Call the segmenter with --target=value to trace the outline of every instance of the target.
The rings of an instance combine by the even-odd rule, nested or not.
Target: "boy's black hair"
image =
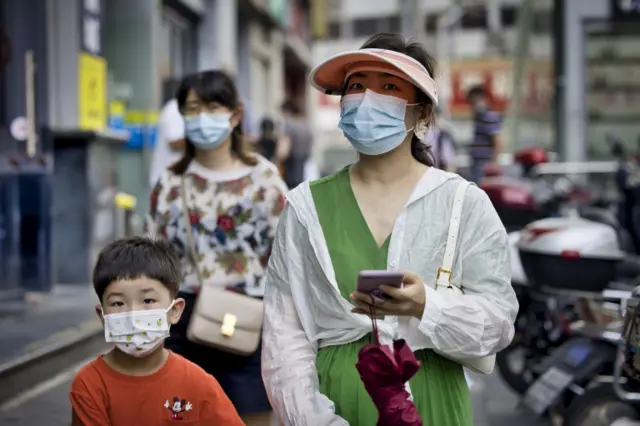
[[[132,237],[117,240],[107,245],[99,254],[93,273],[93,283],[95,291],[101,301],[107,287],[113,282],[119,280],[134,279],[145,277],[159,281],[169,290],[172,298],[176,296],[182,279],[182,274],[180,260],[178,255],[168,242],[161,240],[154,240],[144,237]]]
[[[471,100],[475,98],[482,98],[486,96],[485,90],[482,86],[478,85],[479,86],[474,86],[469,89],[467,95],[467,100]]]

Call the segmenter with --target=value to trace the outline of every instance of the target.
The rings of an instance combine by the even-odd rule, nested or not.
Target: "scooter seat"
[[[610,226],[615,230],[617,237],[619,246],[622,251],[629,253],[634,253],[635,251],[632,239],[627,230],[621,226],[615,214],[606,209],[589,206],[582,206],[577,210],[582,218]]]
[[[629,255],[624,257],[619,263],[617,269],[617,273],[620,279],[628,278],[635,278],[640,276],[640,257],[636,256]]]
[[[579,209],[579,213],[582,218],[589,220],[607,225],[617,230],[621,227],[615,215],[611,212],[607,210],[601,208],[597,208],[589,206],[583,206]]]

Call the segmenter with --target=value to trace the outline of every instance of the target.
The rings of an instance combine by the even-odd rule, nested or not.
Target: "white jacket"
[[[462,177],[430,167],[419,182],[394,226],[388,252],[388,270],[412,271],[420,275],[425,285],[427,302],[422,319],[390,317],[378,322],[382,342],[389,344],[395,339],[404,338],[413,350],[433,348],[453,356],[482,356],[494,353],[506,347],[513,337],[513,325],[518,308],[516,296],[511,286],[507,234],[486,194],[475,186],[470,186],[466,192],[452,282],[462,284],[464,295],[456,296],[434,291],[436,273],[442,261],[454,194]],[[373,330],[369,317],[351,313],[352,304],[340,295],[328,250],[310,191],[309,183],[305,182],[287,195],[287,205],[280,219],[266,277],[262,365],[263,377],[271,403],[282,425],[311,426],[347,425],[346,421],[335,414],[333,402],[320,393],[315,365],[318,348],[356,341]]]

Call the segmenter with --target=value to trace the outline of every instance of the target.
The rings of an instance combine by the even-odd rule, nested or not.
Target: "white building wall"
[[[387,16],[399,13],[403,0],[379,0],[375,2],[375,7],[372,7],[372,0],[342,0],[340,6],[340,10],[339,14],[329,13],[329,16],[339,16],[345,20]],[[425,13],[434,13],[442,11],[454,4],[454,0],[419,0],[418,5],[420,12]],[[553,0],[535,0],[534,9],[542,10],[551,8]],[[496,0],[496,6],[519,6],[522,0]],[[468,3],[470,5],[479,3],[475,0],[471,1],[461,1],[462,4]],[[486,3],[490,3],[494,0],[482,0]]]
[[[271,64],[269,69],[270,73],[267,80],[270,91],[267,101],[268,114],[273,118],[279,118],[281,107],[285,99],[285,66],[284,59],[285,37],[281,30],[272,30],[270,36],[270,60]]]
[[[247,28],[250,48],[249,69],[250,80],[248,86],[248,102],[250,103],[253,126],[256,127],[263,117],[278,118],[279,112],[285,96],[284,53],[284,32],[280,29],[267,30],[258,22],[250,22]]]
[[[199,30],[198,66],[200,70],[216,68],[223,69],[236,77],[237,86],[245,105],[245,120],[248,121],[246,128],[256,137],[260,120],[265,116],[276,117],[284,100],[284,33],[282,28],[267,30],[259,20],[252,20],[239,23],[237,0],[207,0],[206,9]]]
[[[238,30],[237,23],[238,19],[237,0],[207,0],[206,7],[199,29],[198,42],[198,70],[220,68],[235,76],[238,68],[237,48]]]
[[[344,19],[356,19],[392,15],[397,14],[400,9],[401,0],[349,0],[342,0],[342,6],[341,13]],[[424,3],[428,3],[430,1],[424,1]]]

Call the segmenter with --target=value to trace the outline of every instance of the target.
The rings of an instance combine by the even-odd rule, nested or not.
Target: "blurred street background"
[[[315,64],[331,55],[359,48],[368,37],[379,32],[400,32],[424,43],[438,61],[437,81],[442,123],[454,136],[458,171],[464,175],[469,162],[466,150],[473,136],[473,119],[465,94],[471,86],[483,85],[491,107],[504,116],[502,165],[511,165],[513,151],[532,145],[544,148],[559,162],[591,162],[600,173],[611,175],[616,168],[604,140],[613,133],[634,153],[640,145],[640,31],[638,16],[611,0],[0,0],[0,425],[68,425],[71,417],[66,392],[76,369],[104,349],[102,328],[95,314],[90,272],[98,250],[114,238],[140,231],[148,204],[151,164],[158,139],[158,123],[163,106],[173,97],[177,82],[187,74],[217,67],[235,77],[245,106],[244,130],[249,140],[259,139],[261,119],[269,117],[280,127],[283,101],[295,101],[313,133],[313,154],[307,164],[308,178],[331,173],[357,157],[338,129],[339,99],[317,92],[307,84],[308,72]],[[495,376],[471,378],[477,426],[528,426],[548,424],[519,412],[517,398]]]

